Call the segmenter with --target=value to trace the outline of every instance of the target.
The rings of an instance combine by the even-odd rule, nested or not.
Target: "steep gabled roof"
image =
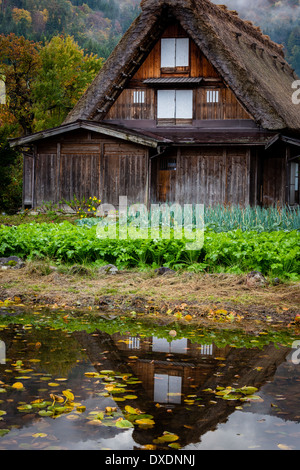
[[[263,35],[260,29],[249,22],[240,19],[236,12],[228,11],[226,6],[213,4],[208,0],[143,0],[141,4],[142,11],[123,37],[91,85],[66,118],[65,124],[81,119],[100,121],[118,97],[122,89],[138,69],[162,34],[171,16],[177,20],[220,74],[250,115],[254,117],[256,123],[265,129],[272,130],[289,129],[300,130],[300,106],[292,103],[293,83],[297,78],[294,72],[284,58],[283,47],[272,42],[268,36]]]

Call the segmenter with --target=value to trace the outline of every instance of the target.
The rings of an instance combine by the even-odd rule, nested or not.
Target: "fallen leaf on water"
[[[279,444],[276,446],[282,450],[292,450],[292,447],[289,446],[284,444]]]
[[[62,392],[65,397],[66,397],[68,401],[74,401],[74,396],[72,392],[68,390],[66,390]]]
[[[135,420],[135,423],[139,425],[144,425],[151,426],[155,424],[155,421],[151,419],[143,418],[141,419],[139,419]]]
[[[116,422],[116,424],[115,422],[116,427],[121,428],[130,428],[134,427],[132,423],[129,421],[122,418],[119,418]]]
[[[12,387],[16,389],[23,389],[24,387],[22,383],[21,382],[17,382],[13,384]]]
[[[171,442],[173,442],[179,439],[179,436],[175,434],[171,433],[167,431],[165,431],[162,436],[158,437],[158,438],[153,440],[154,443]]]

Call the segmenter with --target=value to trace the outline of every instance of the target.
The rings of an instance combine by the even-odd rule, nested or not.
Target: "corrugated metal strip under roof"
[[[170,78],[150,78],[143,81],[144,84],[150,84],[155,85],[155,84],[159,85],[166,84],[198,84],[204,79],[201,77],[194,78],[188,77],[174,77]]]

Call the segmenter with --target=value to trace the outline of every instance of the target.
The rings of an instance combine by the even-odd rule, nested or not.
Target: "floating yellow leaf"
[[[100,375],[99,373],[95,372],[85,372],[85,373],[84,375],[88,377],[99,377]]]
[[[32,437],[37,438],[42,437],[40,438],[47,437],[47,434],[43,433],[36,433],[32,435]]]
[[[48,386],[52,387],[56,387],[60,385],[59,384],[54,382],[50,382],[49,381]]]
[[[192,316],[188,314],[188,315],[185,316],[184,319],[189,322],[192,320]]]
[[[117,411],[117,407],[112,407],[108,406],[105,408],[105,412],[108,413],[116,412]]]
[[[16,389],[23,389],[24,387],[22,383],[21,382],[17,382],[13,384],[12,387]]]
[[[279,444],[276,446],[282,450],[291,450],[293,449],[289,446],[284,444]]]
[[[68,401],[74,401],[74,396],[72,392],[68,390],[66,390],[62,392],[65,397],[66,397]]]
[[[64,402],[64,398],[60,396],[54,394],[50,394],[50,396],[53,401],[60,402]]]
[[[76,410],[81,413],[85,411],[86,409],[87,408],[83,405],[81,405],[77,407]]]
[[[130,414],[141,414],[142,412],[138,409],[136,409],[128,405],[125,406],[125,411]]]
[[[179,439],[179,436],[175,434],[171,433],[167,431],[165,431],[162,436],[158,437],[157,439],[153,440],[154,443],[169,442],[173,442]]]
[[[151,419],[145,418],[141,418],[143,419],[139,419],[135,420],[135,424],[136,423],[140,425],[151,425],[151,426],[155,424],[155,421]]]

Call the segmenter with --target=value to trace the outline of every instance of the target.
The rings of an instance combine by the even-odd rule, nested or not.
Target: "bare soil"
[[[275,286],[270,284],[263,287],[249,288],[246,283],[246,277],[228,274],[211,274],[177,273],[158,275],[153,272],[121,271],[114,275],[84,271],[78,274],[62,273],[57,269],[47,270],[37,264],[30,264],[21,269],[0,271],[0,301],[11,300],[28,307],[35,305],[69,309],[84,309],[125,313],[136,312],[164,317],[176,314],[183,318],[187,315],[191,316],[193,321],[211,321],[232,322],[278,323],[284,326],[294,322],[296,315],[300,314],[300,283],[281,283]],[[218,312],[224,313],[218,316]]]

